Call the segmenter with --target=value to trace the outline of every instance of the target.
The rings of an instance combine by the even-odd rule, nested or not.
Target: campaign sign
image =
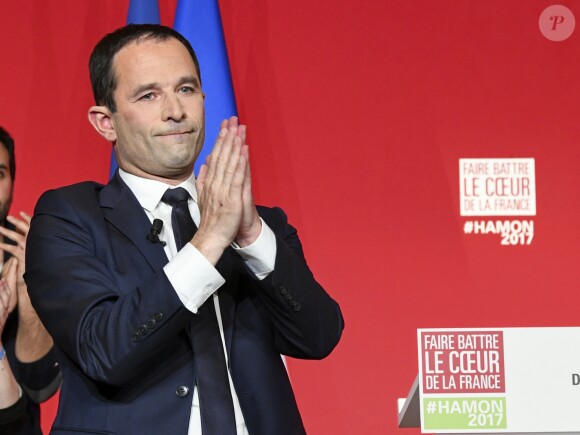
[[[481,331],[451,332],[422,332],[420,337],[423,356],[423,393],[471,393],[505,392],[504,370],[503,331]]]
[[[421,427],[424,433],[539,433],[580,432],[580,332],[580,328],[483,328],[479,329],[418,329],[419,383],[421,410]]]

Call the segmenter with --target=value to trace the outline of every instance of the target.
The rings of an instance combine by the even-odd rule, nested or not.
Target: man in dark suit
[[[89,109],[89,121],[106,140],[112,142],[120,169],[106,186],[88,182],[46,192],[37,204],[28,240],[26,279],[35,308],[56,342],[64,378],[53,433],[182,434],[300,434],[305,432],[281,355],[318,360],[328,355],[338,342],[344,327],[340,309],[314,278],[305,261],[298,235],[281,210],[254,206],[245,127],[235,118],[224,120],[211,154],[195,179],[192,168],[204,142],[204,99],[198,62],[191,46],[179,33],[159,25],[130,25],[108,35],[96,46],[90,60],[91,80],[97,105]]]

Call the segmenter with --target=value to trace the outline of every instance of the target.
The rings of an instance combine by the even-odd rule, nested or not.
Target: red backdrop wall
[[[341,343],[328,359],[318,362],[289,360],[289,367],[307,429],[313,434],[396,433],[396,398],[406,395],[417,371],[415,334],[418,327],[577,326],[580,276],[579,173],[580,32],[561,42],[548,41],[537,27],[541,12],[553,2],[538,0],[437,1],[313,1],[221,0],[220,4],[240,117],[247,124],[257,199],[266,205],[281,205],[299,229],[312,270],[342,306],[347,326]],[[31,210],[38,196],[46,189],[86,179],[106,181],[111,147],[96,136],[86,120],[86,109],[92,104],[86,64],[91,48],[103,34],[125,23],[128,1],[58,2],[1,0],[0,42],[0,121],[17,139],[18,170],[13,210]],[[459,208],[459,158],[528,157],[536,159],[537,215],[533,217],[535,234],[531,245],[501,246],[499,235],[464,234]],[[163,22],[171,24],[176,1],[160,1]],[[580,16],[580,2],[562,1],[575,15]],[[50,420],[54,400],[43,414]]]

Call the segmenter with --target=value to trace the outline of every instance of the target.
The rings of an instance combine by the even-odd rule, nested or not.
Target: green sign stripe
[[[468,430],[485,429],[507,429],[506,406],[506,401],[504,397],[470,397],[468,398],[423,398],[423,404],[422,411],[423,415],[424,429],[464,429]]]

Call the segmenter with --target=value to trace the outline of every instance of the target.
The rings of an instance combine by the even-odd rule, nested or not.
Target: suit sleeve
[[[27,271],[25,276],[32,302],[39,316],[61,350],[87,375],[97,381],[115,385],[123,385],[139,374],[151,359],[159,356],[170,343],[175,344],[175,338],[189,321],[190,313],[184,308],[163,271],[147,270],[138,277],[144,281],[122,289],[110,271],[116,268],[115,259],[101,247],[107,245],[108,233],[96,200],[94,208],[77,205],[84,195],[95,195],[95,190],[87,189],[76,196],[63,194],[61,190],[49,191],[41,197],[36,207],[27,242]],[[117,270],[116,276],[124,275]],[[86,204],[93,203],[84,199]]]
[[[344,327],[344,322],[339,306],[316,281],[305,260],[301,244],[295,228],[290,225],[284,212],[279,208],[267,209],[260,206],[259,213],[276,235],[276,257],[274,271],[263,280],[256,282],[259,288],[258,295],[268,310],[274,329],[274,341],[279,352],[296,358],[319,359],[326,357],[338,343]]]

